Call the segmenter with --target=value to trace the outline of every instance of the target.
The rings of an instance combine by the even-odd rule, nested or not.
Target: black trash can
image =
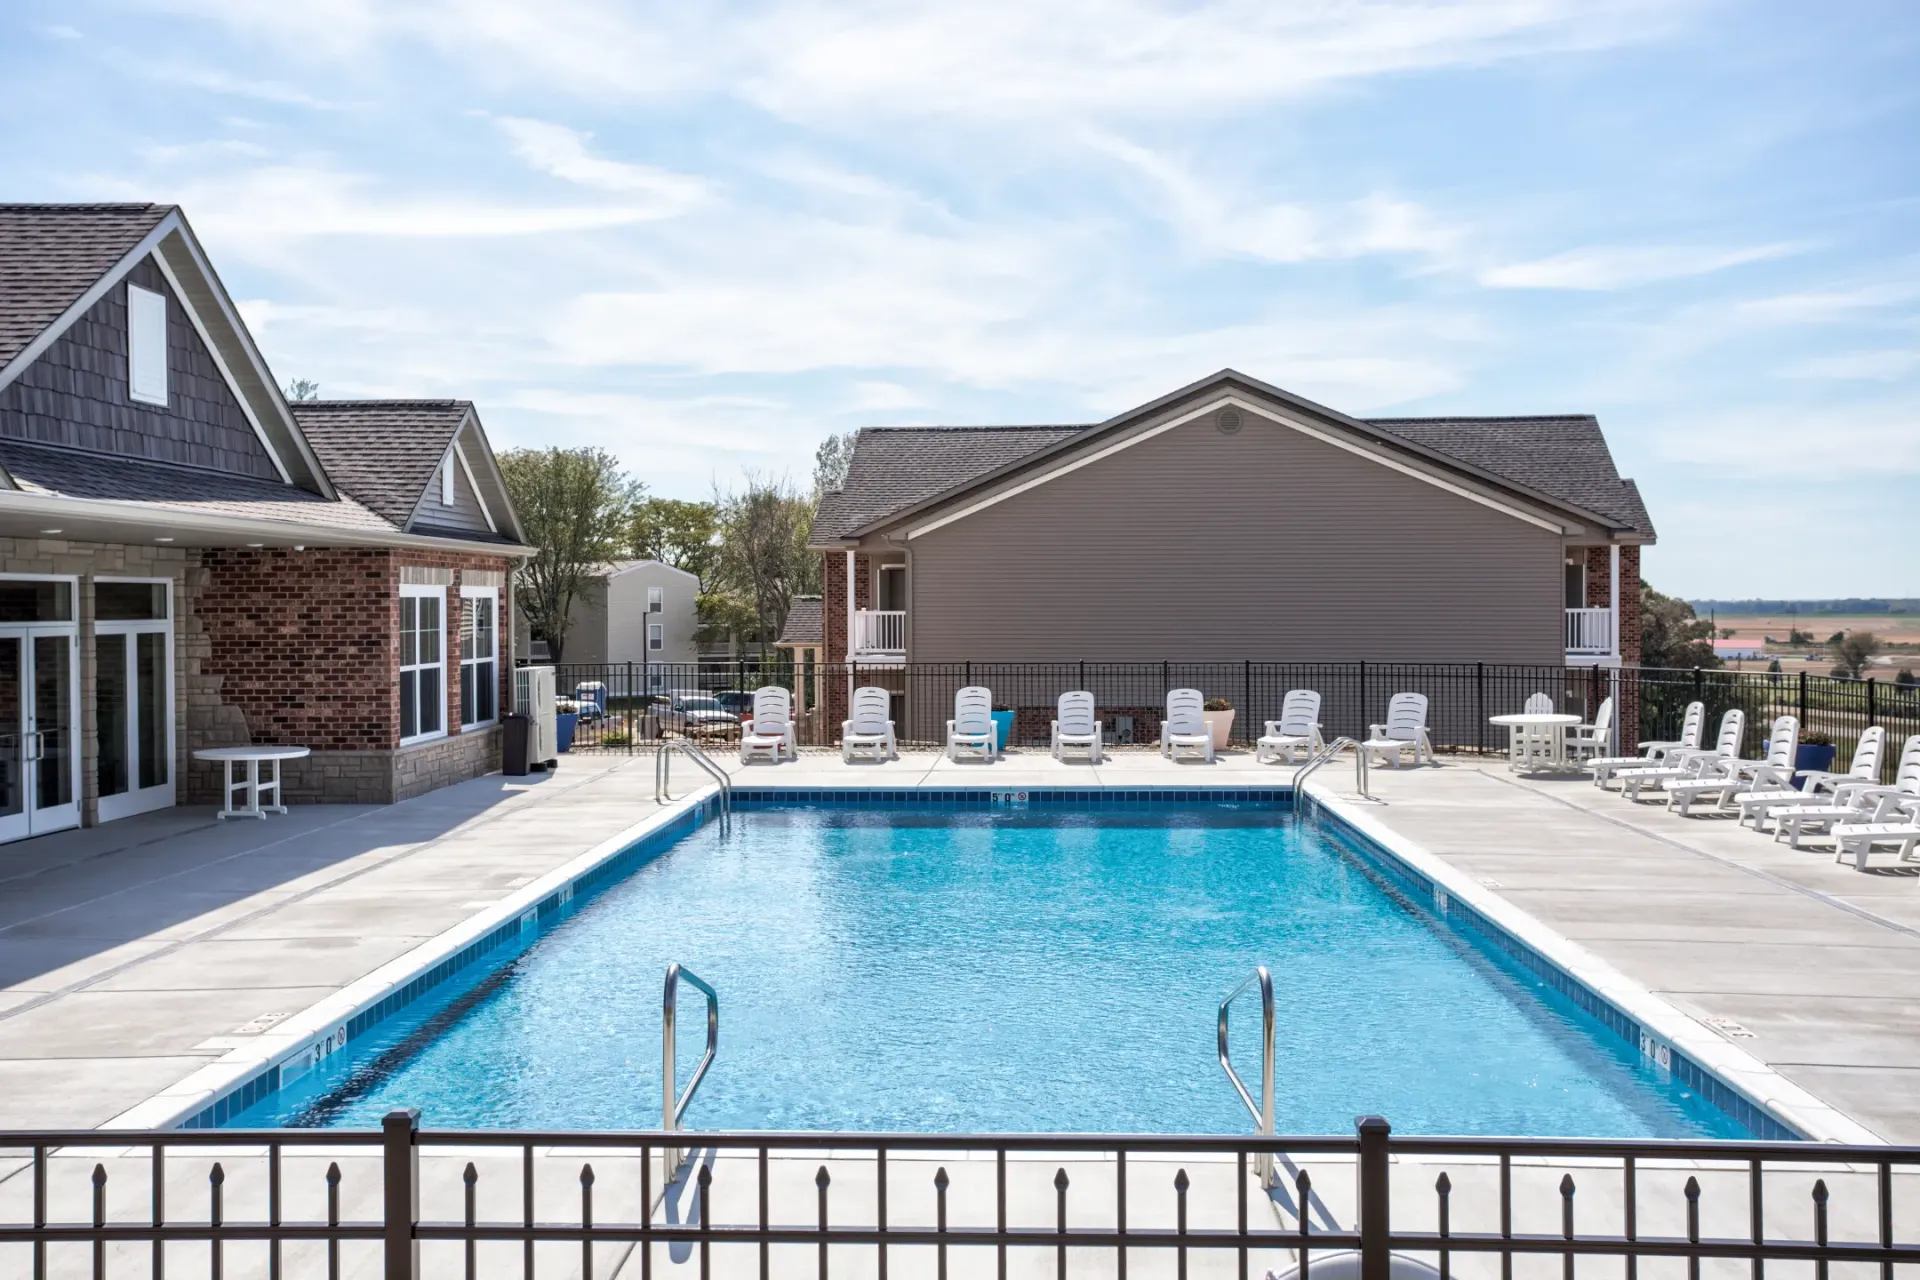
[[[509,714],[502,717],[503,734],[502,741],[502,771],[506,776],[524,776],[530,773],[529,761],[531,726],[529,717],[522,714]]]

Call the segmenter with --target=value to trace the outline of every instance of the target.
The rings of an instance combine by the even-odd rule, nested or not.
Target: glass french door
[[[95,635],[99,821],[106,822],[174,804],[173,762],[173,711],[169,630],[164,626],[118,626],[101,622]]]
[[[79,825],[77,708],[78,698],[77,629],[70,624],[54,627],[0,627],[0,842]]]

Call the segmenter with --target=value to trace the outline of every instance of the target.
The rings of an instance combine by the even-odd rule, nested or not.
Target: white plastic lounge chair
[[[1683,816],[1690,816],[1695,805],[1705,802],[1715,811],[1724,810],[1739,793],[1755,790],[1790,788],[1799,735],[1799,722],[1796,716],[1780,716],[1771,724],[1766,752],[1760,759],[1751,760],[1729,757],[1705,769],[1700,778],[1667,780],[1663,785],[1668,794],[1669,808],[1677,810]]]
[[[1215,758],[1211,731],[1204,717],[1204,697],[1198,689],[1174,689],[1167,694],[1165,715],[1161,728],[1160,751],[1168,759],[1178,759],[1181,752],[1197,753],[1210,764]]]
[[[1610,696],[1602,700],[1593,722],[1575,725],[1568,733],[1565,748],[1568,758],[1577,761],[1587,758],[1596,758],[1610,747],[1614,706],[1614,699]]]
[[[1714,747],[1696,750],[1677,748],[1670,750],[1661,766],[1625,769],[1615,775],[1622,781],[1623,794],[1630,800],[1638,800],[1641,790],[1657,790],[1668,780],[1703,777],[1708,767],[1721,760],[1737,757],[1745,726],[1745,713],[1738,708],[1724,713]]]
[[[1055,759],[1064,760],[1067,751],[1077,749],[1085,751],[1094,765],[1101,763],[1103,739],[1102,725],[1097,716],[1094,694],[1087,691],[1071,691],[1061,695],[1057,701],[1056,717],[1051,726],[1051,753]]]
[[[946,751],[950,759],[960,761],[964,753],[971,752],[981,760],[991,762],[997,756],[997,732],[991,713],[992,697],[989,688],[969,685],[956,692],[954,717],[946,723]]]
[[[1769,817],[1784,809],[1831,803],[1836,789],[1847,783],[1877,784],[1886,732],[1884,726],[1871,726],[1857,740],[1848,772],[1810,771],[1805,774],[1799,787],[1757,787],[1734,796],[1734,802],[1739,808],[1742,822],[1753,818],[1756,830],[1764,831]]]
[[[1920,844],[1920,800],[1888,793],[1879,798],[1870,821],[1863,823],[1841,823],[1832,828],[1836,844],[1835,862],[1852,859],[1856,870],[1866,871],[1870,853],[1879,848],[1897,849],[1900,861],[1904,863],[1915,862],[1915,847]]]
[[[1793,848],[1804,848],[1802,840],[1812,834],[1826,832],[1843,823],[1869,822],[1880,798],[1891,793],[1920,801],[1920,735],[1914,735],[1905,740],[1894,784],[1890,787],[1867,783],[1841,783],[1836,785],[1831,805],[1799,807],[1775,812],[1775,839],[1785,834]]]
[[[865,752],[878,762],[898,758],[894,721],[890,718],[891,697],[887,689],[874,686],[861,686],[854,691],[849,719],[842,723],[843,762],[851,763],[857,753]]]
[[[1523,713],[1529,715],[1553,714],[1555,710],[1554,702],[1551,696],[1543,692],[1537,692],[1528,697],[1523,707]]]
[[[1292,764],[1297,752],[1310,756],[1324,745],[1318,718],[1322,695],[1312,690],[1291,690],[1284,696],[1281,719],[1265,721],[1265,731],[1256,743],[1256,761],[1262,763],[1282,761]]]
[[[1695,750],[1699,748],[1704,726],[1704,703],[1697,701],[1688,704],[1684,714],[1680,738],[1672,741],[1652,741],[1639,743],[1642,755],[1630,757],[1624,756],[1599,758],[1587,762],[1592,771],[1595,785],[1603,788],[1613,775],[1625,769],[1657,767],[1670,751],[1677,749]]]
[[[1399,769],[1404,751],[1413,750],[1415,764],[1420,763],[1423,755],[1428,763],[1433,762],[1433,752],[1426,724],[1428,700],[1424,694],[1405,692],[1393,695],[1389,704],[1386,723],[1369,725],[1369,739],[1359,745],[1370,761],[1376,758],[1387,760],[1394,768]]]
[[[740,761],[744,764],[759,756],[777,764],[784,758],[798,759],[791,716],[791,695],[788,689],[778,686],[766,686],[755,691],[753,702],[753,718],[741,726]]]

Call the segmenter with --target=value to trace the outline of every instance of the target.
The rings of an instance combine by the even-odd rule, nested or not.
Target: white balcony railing
[[[1613,610],[1608,607],[1586,607],[1565,609],[1565,650],[1569,655],[1606,656],[1613,654]]]
[[[854,615],[853,646],[855,654],[905,654],[906,612],[899,610],[857,610]]]

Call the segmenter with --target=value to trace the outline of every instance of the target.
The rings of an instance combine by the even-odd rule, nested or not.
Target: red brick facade
[[[829,665],[846,663],[848,655],[847,555],[842,551],[823,552],[822,627],[823,644],[822,662]],[[836,726],[847,716],[848,692],[845,680],[828,678],[823,683],[825,723]],[[857,552],[854,558],[853,608],[872,608],[872,575],[869,555]]]
[[[1619,636],[1622,664],[1629,666],[1638,665],[1641,651],[1641,621],[1639,569],[1640,547],[1628,544],[1620,549],[1620,593]],[[1585,569],[1585,599],[1588,607],[1596,608],[1611,605],[1611,549],[1605,545],[1586,548]]]

